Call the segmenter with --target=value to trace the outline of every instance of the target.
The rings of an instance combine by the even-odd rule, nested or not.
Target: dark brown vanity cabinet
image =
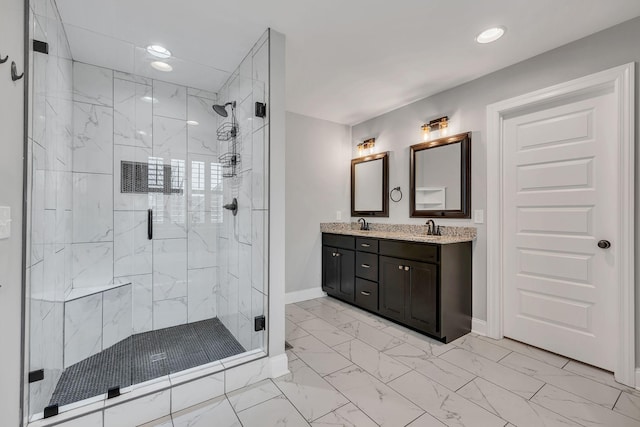
[[[328,235],[327,239],[324,234],[323,241],[322,282],[322,289],[329,294],[340,298],[350,302],[354,302],[355,288],[355,253],[354,249],[355,241],[354,237],[346,236]]]
[[[449,342],[471,331],[471,242],[436,244],[348,236],[323,233],[323,289],[329,294],[444,341]],[[344,263],[346,258],[342,255],[335,261],[335,252],[355,254],[352,272],[354,282],[349,282]],[[355,288],[348,287],[355,282]],[[350,284],[344,288],[343,282]]]
[[[438,333],[438,290],[437,265],[395,258],[380,256],[380,279],[379,300],[380,314],[384,315],[431,334]]]

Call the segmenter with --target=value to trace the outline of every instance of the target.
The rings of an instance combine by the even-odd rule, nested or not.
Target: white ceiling
[[[188,0],[56,0],[66,26],[74,59],[129,71],[126,66],[141,72],[133,46],[143,47],[152,43],[165,45],[177,58],[202,65],[191,68],[192,74],[179,77],[192,86],[215,91],[225,79],[228,71],[233,71],[265,29],[271,27],[287,36],[287,111],[347,124],[355,124],[416,100],[455,86],[640,15],[640,0],[319,0],[314,1],[296,0]],[[473,39],[481,30],[494,25],[507,26],[507,34],[495,44],[477,45]]]

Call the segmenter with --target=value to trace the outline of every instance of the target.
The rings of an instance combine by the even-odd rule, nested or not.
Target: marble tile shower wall
[[[254,115],[255,102],[268,102],[268,33],[265,33],[219,91],[219,102],[236,101],[239,127],[238,150],[240,157],[236,178],[225,178],[224,201],[229,202],[235,197],[238,201],[238,214],[234,217],[230,211],[224,210],[224,220],[218,236],[219,267],[218,272],[219,291],[217,301],[218,317],[246,350],[264,348],[264,332],[254,332],[254,318],[266,313],[268,289],[267,281],[268,215],[268,189],[269,117],[259,118]],[[225,143],[220,143],[220,151],[227,150]]]
[[[221,187],[217,164],[216,119],[211,107],[217,99],[215,94],[86,64],[73,62],[73,219],[72,242],[73,258],[72,297],[74,306],[65,317],[65,367],[100,351],[133,334],[216,317],[216,228],[221,216]],[[171,193],[121,193],[121,161],[171,166]],[[147,209],[153,209],[154,239],[147,238]]]
[[[44,369],[45,379],[29,386],[29,396],[32,408],[41,411],[50,399],[63,367],[63,300],[71,287],[72,199],[71,191],[72,165],[72,63],[70,49],[55,3],[48,0],[37,0],[30,3],[29,18],[31,38],[49,43],[49,54],[32,53],[30,88],[31,110],[29,132],[29,204],[30,212],[27,274],[30,292],[29,310],[30,346],[29,363],[32,370]]]

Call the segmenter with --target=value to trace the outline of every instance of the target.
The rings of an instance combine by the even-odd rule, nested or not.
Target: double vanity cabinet
[[[444,342],[449,342],[471,331],[471,316],[472,250],[471,241],[456,241],[461,239],[431,238],[436,243],[430,242],[401,240],[392,236],[388,238],[373,237],[377,233],[353,231],[340,234],[322,233],[322,288],[327,294],[436,338]]]

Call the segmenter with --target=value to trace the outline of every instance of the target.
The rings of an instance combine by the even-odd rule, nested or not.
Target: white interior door
[[[504,137],[503,166],[503,222],[504,335],[611,371],[615,370],[617,342],[617,250],[615,238],[618,234],[618,183],[617,162],[618,158],[617,133],[618,110],[614,90],[595,89],[589,94],[551,104],[534,106],[504,119],[502,130]],[[609,241],[612,247],[600,248],[604,241]]]

